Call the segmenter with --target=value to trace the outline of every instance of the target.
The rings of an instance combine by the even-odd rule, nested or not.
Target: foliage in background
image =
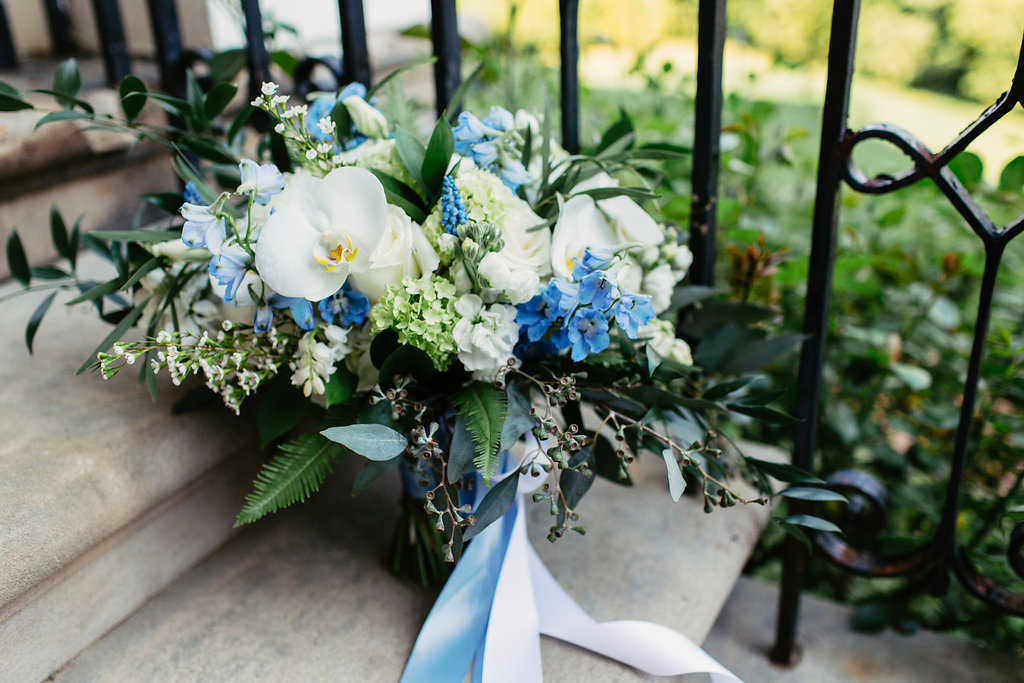
[[[890,519],[873,548],[891,552],[929,538],[939,517],[969,351],[983,261],[982,245],[935,187],[924,181],[894,194],[867,197],[844,189],[827,364],[818,474],[854,466],[882,479],[890,496]],[[796,332],[801,326],[808,260],[820,112],[812,107],[752,101],[733,92],[725,102],[719,227],[720,237],[717,283],[736,299],[775,307],[785,327]],[[986,425],[972,441],[958,536],[983,573],[1016,591],[1024,589],[1005,561],[1009,530],[1024,513],[1024,374],[1024,294],[1018,285],[1024,254],[1019,243],[1008,248],[1000,275],[978,407]],[[986,646],[1024,655],[1024,623],[1000,615],[964,593],[954,579],[945,597],[911,596],[901,582],[858,579],[818,561],[812,564],[811,590],[858,605],[853,625],[869,632],[891,627],[909,633],[920,626],[958,632]],[[582,138],[592,139],[597,122],[624,106],[639,141],[658,137],[686,147],[692,143],[693,99],[665,83],[677,79],[670,66],[652,70],[640,56],[634,71],[644,75],[645,89],[627,93],[585,89],[582,93]],[[501,50],[479,45],[475,57],[484,61],[483,88],[467,93],[470,103],[496,97],[486,81],[490,66],[513,65],[518,75],[504,84],[505,106],[528,106],[544,93],[528,86],[541,81],[557,93],[557,77],[532,58],[543,50],[535,44],[517,45],[506,35]],[[995,220],[1005,222],[1024,212],[1024,157],[1017,157],[1000,172],[998,186],[984,184],[982,159],[968,151],[956,160],[953,168]],[[685,227],[689,213],[689,160],[669,165],[660,186],[662,218]],[[760,576],[777,577],[782,527],[772,527],[753,557],[749,568]],[[856,153],[859,165],[871,172],[902,169],[907,162],[889,147],[867,145]],[[775,386],[795,383],[796,353],[775,365]],[[792,437],[788,428],[762,430],[753,436],[786,447]],[[1006,85],[1002,81],[977,95],[990,100]],[[938,12],[946,3],[905,3]],[[872,34],[869,2],[862,36]],[[769,14],[788,4],[782,0],[769,4]],[[838,512],[836,503],[827,503],[825,514]]]

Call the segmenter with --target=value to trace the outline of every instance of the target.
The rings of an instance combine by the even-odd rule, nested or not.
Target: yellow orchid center
[[[335,272],[340,264],[345,263],[351,263],[357,258],[358,252],[358,248],[354,246],[350,237],[346,234],[342,233],[343,242],[339,242],[332,248],[328,249],[322,245],[318,245],[314,250],[314,257],[324,268],[327,272]],[[321,254],[325,254],[322,259]]]

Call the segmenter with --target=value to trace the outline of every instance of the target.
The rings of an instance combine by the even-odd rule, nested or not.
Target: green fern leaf
[[[507,400],[505,392],[483,383],[475,383],[453,396],[453,402],[459,414],[465,419],[468,430],[474,439],[476,454],[474,464],[481,472],[485,482],[488,487],[497,461],[497,455],[502,429],[507,413]]]
[[[278,510],[298,502],[302,502],[319,489],[320,485],[331,471],[332,463],[341,455],[341,447],[318,434],[305,434],[295,440],[280,446],[281,453],[264,465],[254,481],[253,490],[246,498],[246,503],[236,518],[235,527],[250,523]]]

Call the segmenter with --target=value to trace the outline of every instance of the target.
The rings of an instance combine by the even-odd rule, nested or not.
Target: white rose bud
[[[389,134],[387,121],[383,114],[374,108],[361,97],[354,95],[346,98],[343,103],[360,134],[373,138],[387,138]]]

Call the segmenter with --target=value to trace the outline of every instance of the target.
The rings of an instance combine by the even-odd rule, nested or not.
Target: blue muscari
[[[347,281],[339,292],[319,302],[317,309],[322,319],[329,324],[335,324],[341,326],[362,325],[366,318],[370,309],[370,301],[364,293],[353,289]]]
[[[611,250],[589,249],[574,265],[571,281],[552,279],[544,290],[529,301],[518,306],[516,321],[521,325],[529,342],[550,344],[559,351],[570,349],[570,356],[575,361],[580,361],[590,354],[602,351],[610,345],[609,328],[612,319],[631,338],[637,338],[640,326],[647,324],[655,317],[648,295],[621,293],[603,269],[610,265],[614,255]],[[529,350],[520,348],[520,353],[524,354]]]
[[[463,204],[459,191],[451,177],[446,176],[443,181],[441,193],[441,225],[448,234],[457,235],[459,226],[466,223],[468,219],[468,214]]]

